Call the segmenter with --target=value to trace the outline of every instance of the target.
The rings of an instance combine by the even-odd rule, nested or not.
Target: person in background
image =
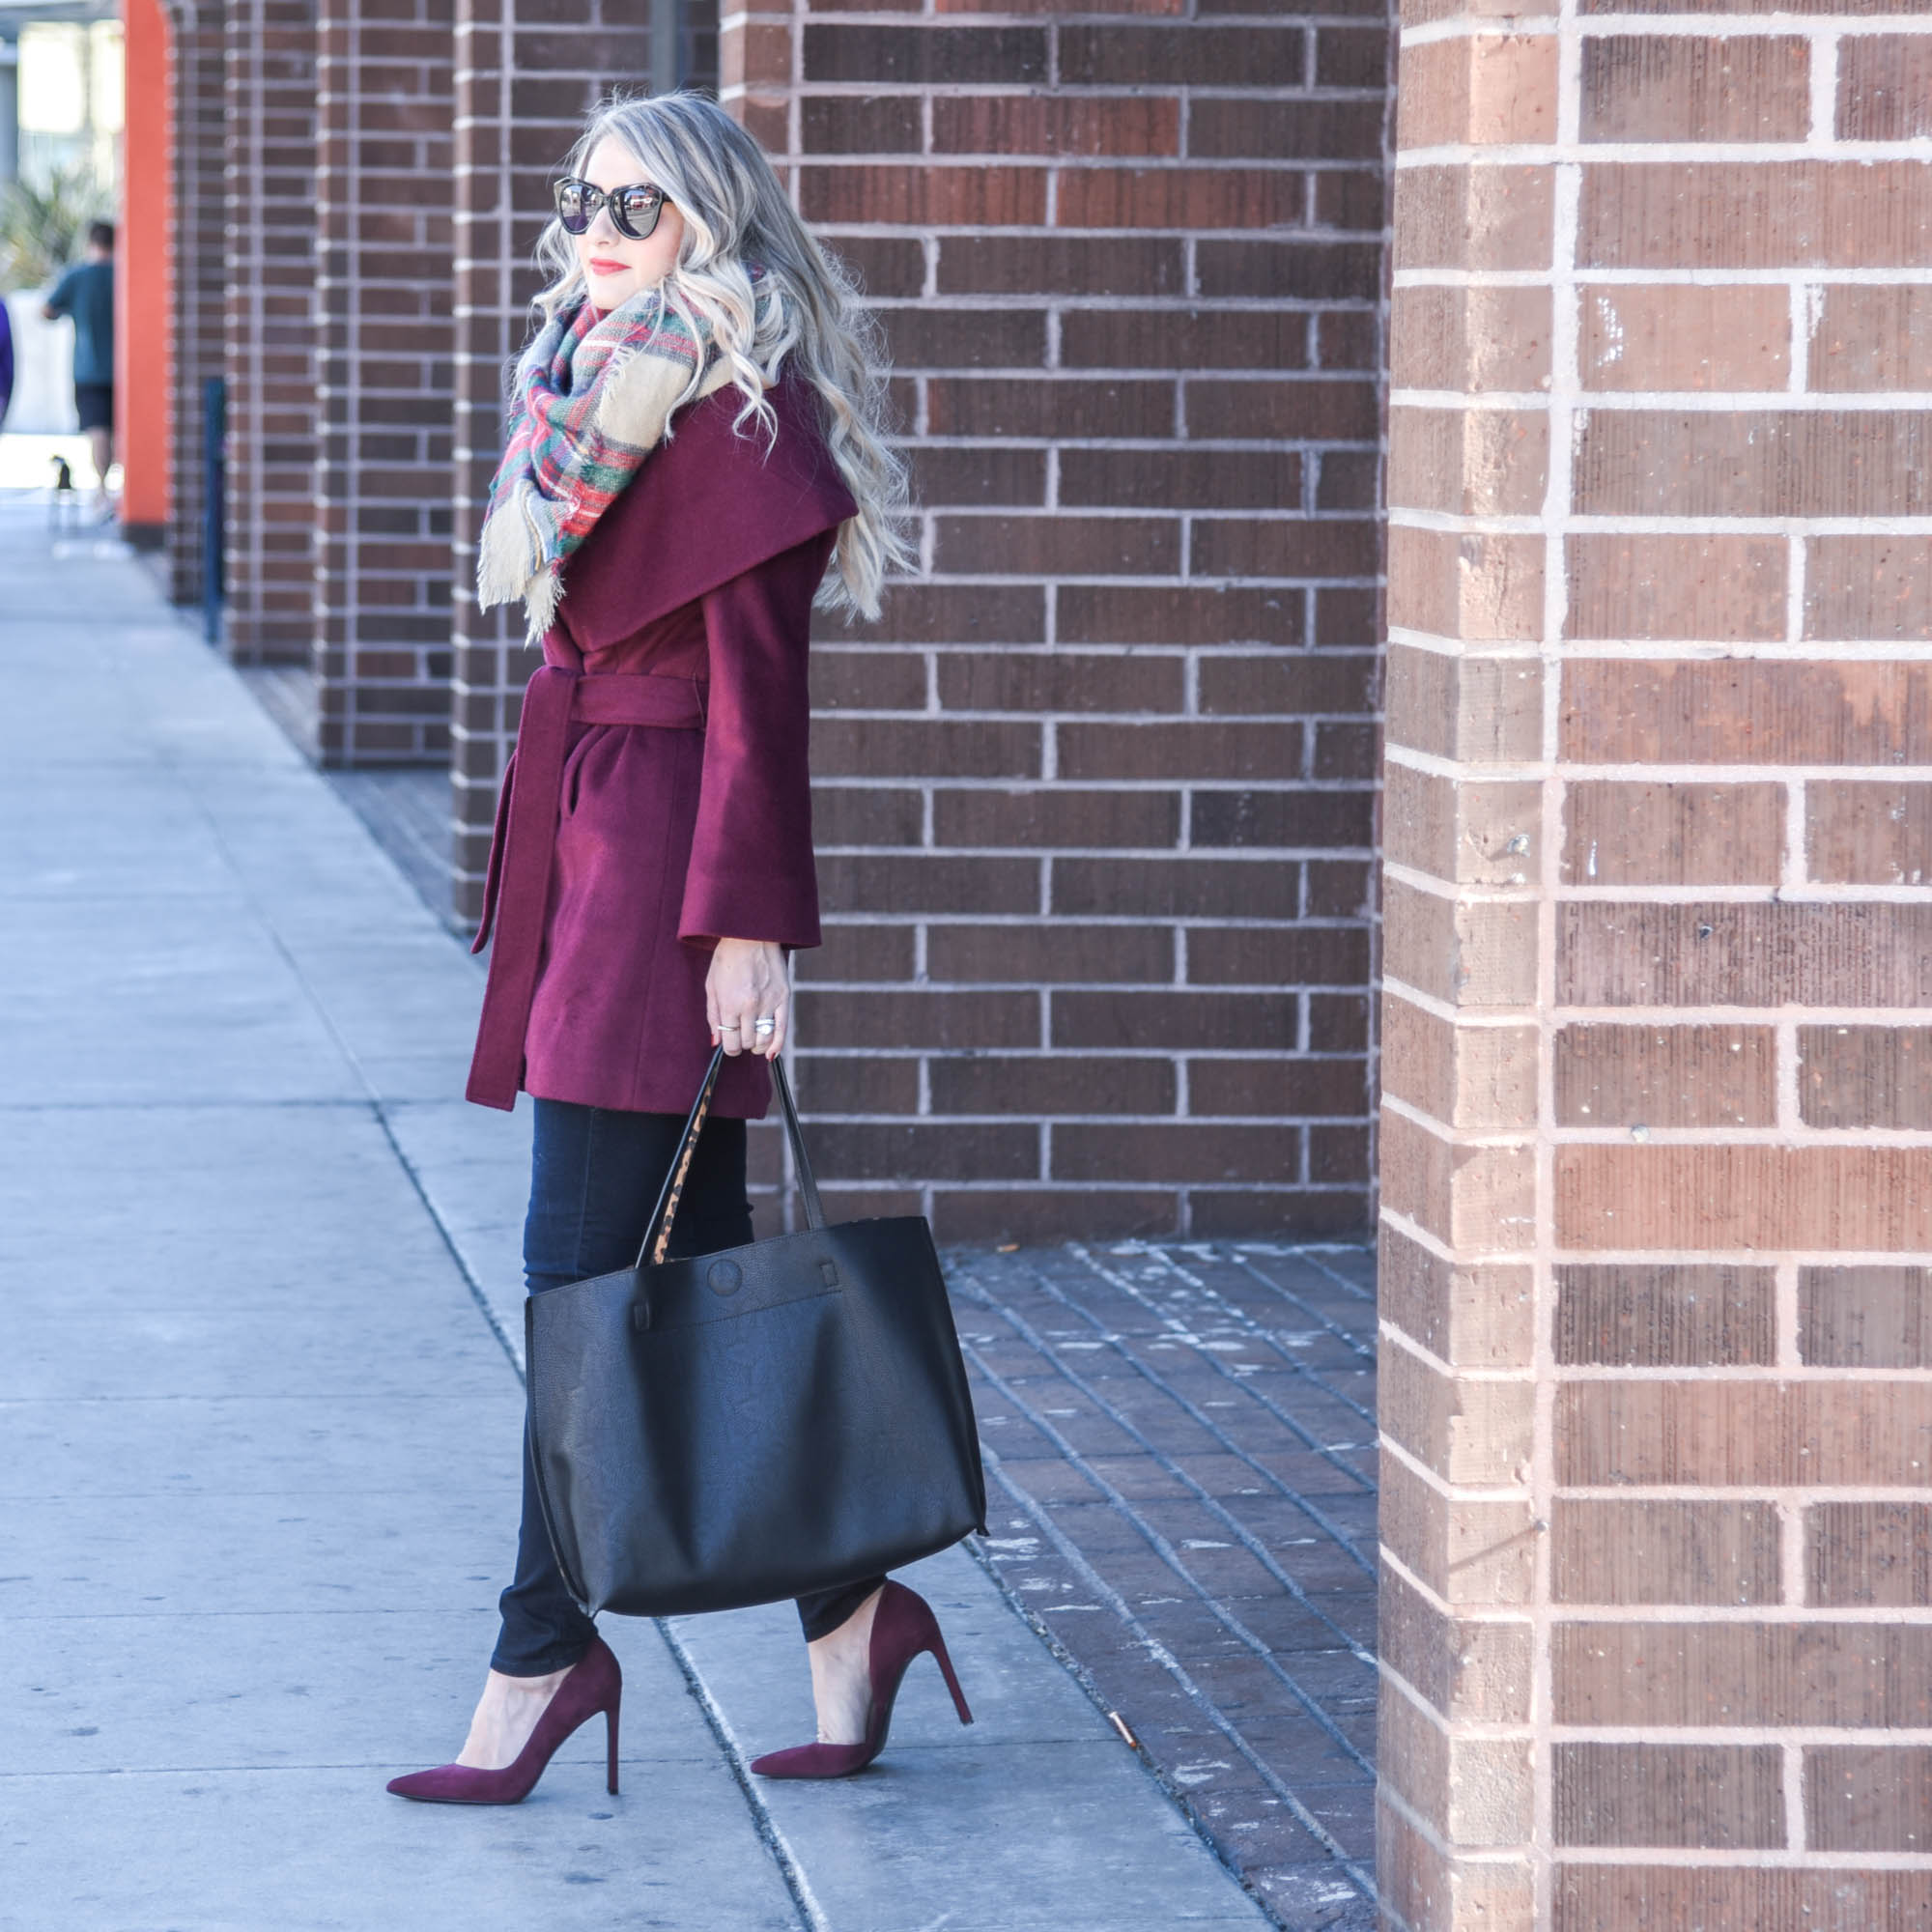
[[[71,315],[74,325],[73,385],[80,429],[86,433],[97,475],[96,505],[104,517],[111,509],[107,479],[113,461],[114,382],[114,274],[112,263],[115,236],[112,223],[98,220],[89,226],[83,261],[65,271],[43,309],[48,321]]]

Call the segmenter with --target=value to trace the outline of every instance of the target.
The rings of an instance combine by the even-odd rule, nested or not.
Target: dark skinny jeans
[[[539,1098],[535,1103],[531,1198],[525,1233],[526,1282],[531,1294],[633,1265],[685,1122],[678,1116],[620,1111]],[[572,1599],[557,1567],[543,1520],[526,1446],[521,1527],[515,1578],[500,1597],[501,1630],[491,1667],[510,1676],[539,1676],[567,1667],[583,1655],[595,1626]],[[746,1191],[746,1123],[712,1117],[702,1130],[674,1221],[669,1252],[681,1258],[744,1245],[753,1238]],[[807,1641],[828,1634],[845,1621],[885,1579],[877,1576],[798,1601]]]

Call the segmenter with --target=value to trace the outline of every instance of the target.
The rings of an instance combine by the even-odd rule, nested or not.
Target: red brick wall
[[[842,1210],[921,1207],[952,1239],[1068,1232],[1319,1233],[1360,1227],[1368,1214],[1372,818],[1374,814],[1385,23],[1378,7],[1102,6],[1077,20],[1026,5],[859,17],[823,0],[726,18],[724,95],[793,176],[802,211],[861,272],[892,336],[899,424],[917,471],[921,568],[871,627],[824,627],[816,648],[815,804],[828,944],[801,960],[798,1070],[822,1172]]]
[[[314,0],[232,0],[227,24],[226,74],[228,477],[225,639],[231,657],[245,663],[310,661],[314,623],[315,422],[316,24]]]
[[[1392,1922],[1430,1927],[1901,1926],[1932,1919],[1931,1602],[1923,1547],[1932,1509],[1932,1334],[1931,813],[1932,585],[1924,481],[1932,173],[1920,148],[1932,21],[1821,4],[1769,23],[1742,3],[1697,20],[1577,15],[1523,35],[1418,0],[1403,49],[1392,408],[1382,1408],[1384,1455],[1383,1891]]]
[[[451,301],[453,163],[451,79],[453,18],[450,0],[322,0],[318,17],[317,270],[318,433],[315,622],[322,753],[327,761],[352,764],[422,761],[445,755],[449,742],[452,343]]]
[[[818,821],[830,941],[803,966],[800,1072],[832,1185],[846,1208],[918,1202],[951,1236],[1054,1231],[1328,1232],[1361,1226],[1369,1201],[1379,407],[1385,22],[1378,9],[1251,13],[1232,1],[1188,16],[1137,5],[1075,19],[1035,8],[865,17],[826,5],[737,17],[724,39],[726,93],[779,157],[807,213],[861,271],[893,339],[898,426],[918,472],[920,568],[873,627],[825,627],[817,654]],[[310,565],[324,756],[349,762],[454,757],[459,904],[470,911],[526,654],[459,597],[497,438],[500,367],[522,336],[528,253],[551,169],[596,93],[645,78],[648,23],[626,14],[539,20],[532,0],[323,0],[316,25],[314,504],[303,542],[300,426],[272,408],[304,354],[245,298],[255,272],[294,285],[306,236],[281,189],[243,221],[245,171],[295,150],[301,0],[253,0],[237,36],[235,275],[238,645],[262,655],[298,649],[299,617],[275,600]],[[681,37],[694,61],[718,38],[694,8]]]
[[[171,595],[184,603],[201,598],[204,490],[203,383],[223,373],[223,308],[225,285],[223,221],[224,117],[223,107],[224,13],[219,0],[170,0],[165,9],[169,26],[172,191],[170,195],[174,381],[169,400],[170,514],[166,550]]]

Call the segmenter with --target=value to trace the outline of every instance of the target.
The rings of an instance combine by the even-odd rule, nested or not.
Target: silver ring
[[[741,1031],[741,1023],[736,1021],[721,1022],[720,1031]]]
[[[758,1017],[753,1026],[754,1035],[769,1035],[776,1031],[776,1017],[772,1015]]]

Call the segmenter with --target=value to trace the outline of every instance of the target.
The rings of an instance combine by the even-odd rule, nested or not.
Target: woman
[[[819,943],[807,764],[807,643],[812,603],[875,613],[883,571],[908,554],[894,526],[905,480],[877,429],[879,386],[852,289],[802,226],[756,144],[709,99],[677,95],[605,104],[572,154],[538,257],[554,277],[537,301],[539,327],[516,373],[508,440],[480,543],[479,601],[522,600],[546,662],[529,683],[493,844],[479,949],[496,936],[469,1097],[508,1109],[520,1087],[535,1096],[533,1177],[524,1253],[530,1293],[629,1267],[713,1047],[728,1055],[677,1211],[673,1253],[701,1253],[750,1242],[745,1120],[762,1116],[788,1028],[787,949]],[[537,1503],[526,1451],[520,1549],[486,1688],[455,1763],[393,1780],[392,1793],[436,1803],[517,1803],[576,1727],[603,1713],[615,1791],[618,1663],[564,1587]],[[818,1719],[818,1742],[756,1760],[766,1776],[841,1776],[878,1754],[904,1668],[929,1650],[952,1676],[931,1610],[903,1587],[872,1576],[800,1603]]]

